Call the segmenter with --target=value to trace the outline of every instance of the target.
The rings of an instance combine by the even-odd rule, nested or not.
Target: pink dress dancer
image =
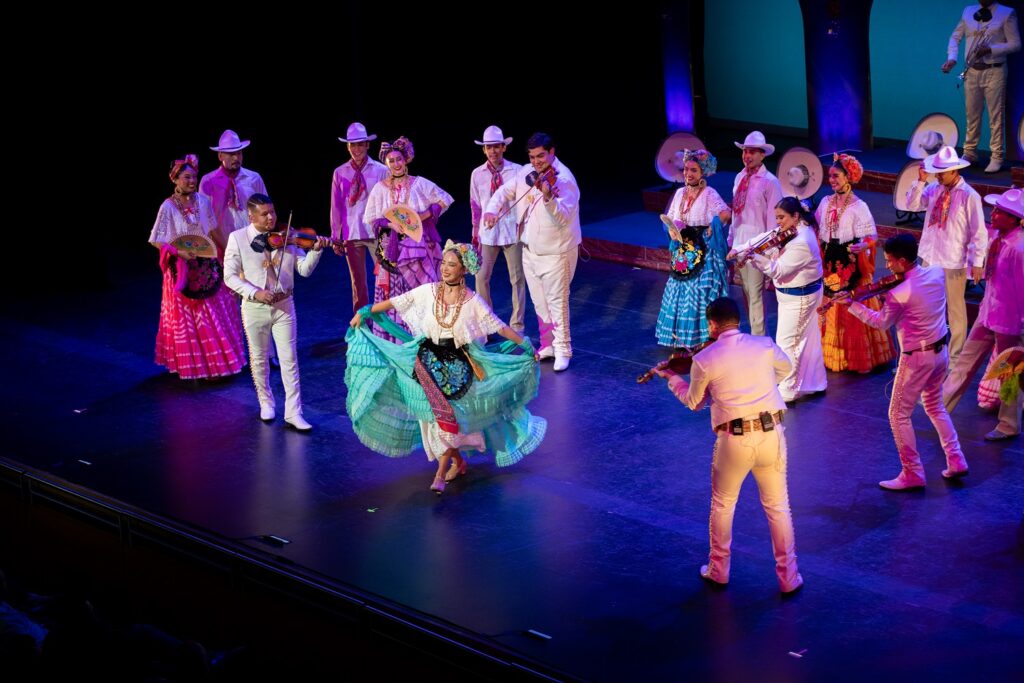
[[[183,235],[209,236],[215,225],[210,201],[197,193],[197,158],[189,154],[185,159],[175,161],[169,174],[176,190],[160,207],[149,241],[160,250],[160,266],[163,271],[162,301],[155,350],[155,362],[184,379],[214,378],[238,373],[245,364],[239,304],[222,282],[222,265],[217,258],[183,258],[171,243]]]

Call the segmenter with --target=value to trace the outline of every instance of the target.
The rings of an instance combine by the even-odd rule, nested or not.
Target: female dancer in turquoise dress
[[[446,483],[467,472],[467,462],[460,451],[493,450],[498,466],[511,465],[538,447],[546,431],[546,421],[530,414],[525,406],[538,392],[539,370],[532,344],[496,317],[486,303],[465,285],[464,275],[479,269],[479,257],[473,246],[447,241],[441,265],[442,282],[424,284],[405,293],[360,309],[352,319],[349,334],[345,380],[348,388],[346,406],[357,437],[369,448],[390,457],[404,456],[421,444],[429,459],[438,463],[430,489],[440,494]],[[369,317],[404,344],[396,344],[370,333],[363,323]],[[385,315],[394,308],[415,337],[404,332]],[[491,333],[510,340],[498,346],[485,348],[481,343]],[[523,354],[511,353],[521,347]]]
[[[728,207],[717,192],[707,185],[706,178],[714,174],[717,166],[717,160],[706,150],[687,150],[684,154],[684,173],[686,185],[676,192],[667,212],[673,226],[665,226],[670,238],[671,267],[656,327],[656,341],[661,346],[690,348],[708,340],[708,325],[704,313],[708,304],[717,298],[728,295],[727,269],[725,257],[728,250],[726,225],[732,217]]]

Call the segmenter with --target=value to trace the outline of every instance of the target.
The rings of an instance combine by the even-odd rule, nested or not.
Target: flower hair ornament
[[[690,161],[694,161],[700,167],[702,174],[702,178],[713,176],[717,169],[717,160],[711,153],[706,150],[701,149],[699,150],[684,150],[683,163]]]
[[[457,243],[449,239],[444,246],[443,253],[454,251],[459,258],[461,263],[471,275],[475,275],[480,269],[480,257],[478,252],[471,244],[463,243]]]
[[[850,184],[856,184],[859,182],[863,175],[864,170],[862,165],[853,155],[833,153],[833,162],[841,167],[848,177]]]
[[[198,157],[194,154],[188,154],[182,159],[177,159],[172,163],[169,175],[171,181],[175,181],[185,167],[190,166],[198,173]]]
[[[379,159],[383,162],[391,151],[397,151],[401,153],[407,163],[411,162],[414,157],[414,149],[412,144],[406,136],[401,136],[392,143],[384,142],[380,146]]]

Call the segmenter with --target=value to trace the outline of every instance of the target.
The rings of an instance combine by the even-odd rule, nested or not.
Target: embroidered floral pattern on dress
[[[472,372],[463,352],[455,347],[449,340],[443,340],[450,343],[435,344],[429,340],[424,340],[421,344],[417,356],[436,386],[448,400],[459,400],[469,389],[473,380]]]

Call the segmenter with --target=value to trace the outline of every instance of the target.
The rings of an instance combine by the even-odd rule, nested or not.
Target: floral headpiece
[[[833,159],[834,165],[839,165],[847,175],[850,183],[855,184],[859,182],[863,175],[863,166],[853,155],[833,153]]]
[[[480,270],[480,257],[478,252],[471,244],[463,243],[457,243],[449,239],[444,246],[443,253],[454,251],[462,264],[471,275],[475,275]]]
[[[414,157],[414,149],[412,143],[405,136],[401,136],[392,143],[382,142],[379,154],[379,160],[384,162],[389,152],[394,151],[399,151],[403,156],[407,164],[412,161]]]
[[[684,164],[688,161],[693,161],[698,164],[702,172],[702,176],[706,178],[714,174],[717,169],[717,160],[711,153],[706,150],[701,149],[699,150],[685,150],[683,157]]]
[[[172,164],[169,174],[171,181],[175,181],[185,167],[190,166],[198,172],[198,159],[196,155],[192,154],[188,154],[182,159],[175,160]]]

